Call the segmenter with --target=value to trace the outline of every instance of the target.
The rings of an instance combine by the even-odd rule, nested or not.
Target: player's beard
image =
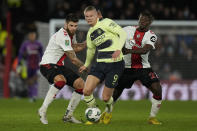
[[[66,29],[69,35],[69,36],[73,36],[74,35],[74,31],[73,33],[68,29]]]

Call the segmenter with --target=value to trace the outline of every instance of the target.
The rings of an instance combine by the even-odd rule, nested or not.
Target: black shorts
[[[54,77],[61,74],[62,75],[66,78],[67,82],[66,84],[73,87],[73,84],[75,80],[79,78],[79,75],[78,75],[70,69],[64,66],[59,66],[55,64],[47,64],[45,65],[41,65],[40,67],[40,71],[45,78],[47,79],[50,84],[53,84],[54,82]]]
[[[120,79],[119,80],[118,88],[131,88],[131,87],[136,80],[140,80],[142,84],[148,88],[150,87],[152,83],[157,82],[159,82],[158,76],[156,74],[151,68],[137,69],[129,68],[125,68],[123,73]]]
[[[113,88],[117,86],[119,78],[122,74],[124,69],[124,62],[122,59],[122,61],[111,63],[98,62],[94,65],[91,68],[89,75],[91,75],[95,76],[100,79],[100,83],[101,82],[105,80],[105,85],[109,88]]]

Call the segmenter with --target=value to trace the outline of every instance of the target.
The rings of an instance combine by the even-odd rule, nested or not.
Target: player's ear
[[[65,21],[64,28],[67,29],[68,23],[66,22]]]

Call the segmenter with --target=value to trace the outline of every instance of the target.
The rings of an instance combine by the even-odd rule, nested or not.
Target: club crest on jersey
[[[140,34],[139,35],[138,33],[137,38],[140,38]]]
[[[103,33],[101,29],[97,29],[98,36],[99,35]]]
[[[68,46],[69,44],[69,40],[65,40],[65,45]]]

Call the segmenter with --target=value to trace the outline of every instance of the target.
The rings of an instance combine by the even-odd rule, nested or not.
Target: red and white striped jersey
[[[134,50],[140,48],[141,48],[146,44],[152,45],[153,49],[155,49],[155,44],[157,40],[157,35],[156,37],[155,33],[150,30],[149,30],[146,32],[139,32],[141,31],[137,30],[137,26],[128,26],[123,28],[127,33],[127,37],[125,45],[125,48],[129,49],[133,49]],[[149,52],[145,53],[147,54],[131,54],[124,55],[125,64],[125,68],[149,68],[151,67],[149,61],[148,62]]]
[[[76,36],[70,37],[66,30],[63,28],[62,28],[58,31],[52,36],[51,37],[45,51],[41,61],[40,64],[40,65],[47,64],[51,64],[64,65],[64,62],[63,64],[65,57],[66,59],[65,51],[68,51],[73,50],[72,45],[71,47],[72,43],[77,43],[76,40]]]

